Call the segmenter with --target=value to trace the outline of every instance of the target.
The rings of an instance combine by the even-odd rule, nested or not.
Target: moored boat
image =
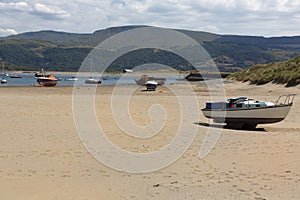
[[[207,73],[209,72],[205,73],[201,73],[197,71],[193,71],[191,72],[184,78],[188,81],[194,82],[197,81],[202,81],[206,80],[211,79],[226,78],[229,74],[230,73]]]
[[[73,77],[65,78],[65,81],[74,81],[79,80],[77,79],[79,78],[75,77],[71,76]]]
[[[46,87],[52,87],[56,86],[58,79],[56,78],[51,74],[47,75],[39,76],[37,78],[37,82],[41,85],[39,86]]]
[[[293,104],[295,94],[291,94],[287,95],[281,95],[275,103],[263,101],[259,101],[245,97],[241,97],[230,99],[226,102],[215,102],[213,103],[207,101],[206,106],[202,111],[205,117],[212,119],[217,123],[226,123],[228,128],[245,129],[254,129],[259,124],[275,123],[284,120]]]
[[[89,79],[85,80],[85,84],[101,84],[102,81],[99,79],[92,78],[90,77]]]
[[[9,76],[11,77],[9,78],[22,78],[22,76],[14,74]]]
[[[136,84],[139,85],[145,85],[147,81],[156,81],[158,85],[162,85],[165,84],[166,80],[165,78],[161,78],[151,77],[147,75],[142,75],[142,76],[136,79],[135,80]]]
[[[5,76],[8,77],[9,75],[10,74],[6,73],[2,72],[4,73],[0,73],[1,76]]]
[[[8,74],[4,72],[4,63],[2,63],[2,73],[1,74],[2,78],[0,78],[0,83],[2,84],[6,84],[7,82],[7,81],[4,77],[4,76],[8,76]],[[0,59],[1,61],[1,57]]]
[[[6,84],[7,82],[7,80],[3,78],[4,79],[0,79],[0,83],[2,84]]]
[[[134,71],[130,69],[123,69],[122,72],[125,73],[132,73]]]

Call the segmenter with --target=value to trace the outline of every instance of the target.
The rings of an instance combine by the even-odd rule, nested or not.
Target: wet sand
[[[297,94],[293,106],[286,119],[280,123],[267,125],[259,125],[255,131],[245,131],[224,129],[216,145],[209,155],[203,159],[198,158],[199,150],[208,128],[205,124],[212,123],[202,115],[190,122],[190,127],[197,127],[197,134],[192,144],[182,157],[173,164],[158,171],[142,174],[132,174],[116,171],[102,164],[89,154],[80,140],[73,120],[72,103],[72,87],[43,88],[39,87],[0,87],[1,130],[0,135],[0,189],[1,199],[13,200],[68,199],[72,200],[115,199],[254,199],[258,200],[267,199],[300,199],[300,86],[286,88],[280,85],[269,84],[261,86],[248,85],[247,83],[229,83],[225,85],[227,97],[246,96],[265,100],[275,101],[279,95],[293,93]],[[98,120],[110,140],[121,148],[134,152],[150,152],[161,148],[170,142],[176,133],[180,122],[180,107],[177,99],[170,89],[178,88],[184,94],[188,95],[192,93],[186,85],[171,85],[167,87],[160,87],[154,92],[143,91],[144,87],[128,86],[120,86],[121,96],[134,87],[135,91],[129,103],[131,117],[139,126],[145,126],[151,122],[147,110],[154,104],[164,106],[168,115],[165,125],[160,133],[149,139],[135,139],[123,133],[115,123],[111,111],[110,102],[113,86],[99,86],[95,98],[95,109]],[[199,101],[199,106],[201,109],[209,98],[208,90],[202,86],[194,85],[194,90]],[[216,130],[220,126],[215,125]]]

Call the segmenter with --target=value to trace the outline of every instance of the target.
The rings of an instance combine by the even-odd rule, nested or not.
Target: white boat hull
[[[216,110],[206,109],[202,109],[202,111],[205,117],[213,119],[215,122],[220,123],[235,123],[258,124],[275,123],[283,120],[287,115],[291,107],[291,105],[286,105],[282,106],[276,106],[261,108],[246,109],[242,109],[238,110],[238,109]]]

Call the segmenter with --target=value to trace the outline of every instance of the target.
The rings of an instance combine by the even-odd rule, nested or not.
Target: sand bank
[[[191,127],[197,127],[197,134],[193,143],[183,156],[170,166],[155,172],[143,174],[130,174],[116,171],[103,165],[91,156],[83,146],[77,133],[73,119],[72,106],[72,87],[43,88],[37,87],[18,87],[0,88],[1,131],[0,136],[0,189],[1,199],[17,200],[83,199],[208,199],[300,199],[300,87],[287,88],[277,85],[252,86],[245,83],[229,83],[225,85],[227,97],[244,96],[257,97],[263,100],[275,100],[279,94],[297,93],[294,105],[287,118],[278,124],[266,125],[260,125],[256,131],[223,130],[221,136],[216,145],[209,155],[203,159],[199,159],[198,155],[200,146],[205,136],[208,127],[196,124],[199,122],[208,123],[209,121],[202,116],[189,122]],[[178,104],[178,100],[168,88],[163,87],[154,92],[146,92],[141,88],[137,88],[132,97],[129,105],[132,119],[141,126],[147,125],[150,121],[148,110],[151,105],[156,104],[164,106],[168,114],[165,126],[159,134],[149,139],[135,139],[124,134],[114,122],[110,106],[110,99],[113,87],[109,86],[97,88],[95,109],[98,119],[110,140],[122,148],[134,152],[149,152],[159,149],[171,141],[174,136],[180,121],[180,110]],[[209,100],[209,93],[205,87],[194,85],[200,107],[204,106],[205,101]],[[188,96],[192,92],[184,85],[173,85],[169,88],[178,87]],[[124,92],[136,86],[120,86]]]

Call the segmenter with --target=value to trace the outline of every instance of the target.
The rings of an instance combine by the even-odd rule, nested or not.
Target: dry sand
[[[197,127],[197,135],[192,145],[183,156],[170,166],[155,172],[143,174],[130,174],[123,172],[118,172],[102,164],[92,157],[83,146],[79,138],[73,121],[72,104],[72,87],[41,88],[37,87],[0,87],[1,130],[0,135],[0,200],[43,200],[62,199],[66,200],[133,199],[291,199],[300,199],[300,87],[286,88],[280,85],[253,86],[246,83],[227,83],[225,87],[228,98],[242,95],[267,100],[275,100],[279,94],[297,93],[292,109],[286,119],[280,123],[268,125],[260,125],[255,131],[223,130],[221,136],[216,145],[209,155],[202,160],[198,156],[200,147],[208,127],[196,124],[196,122],[209,122],[202,115],[197,119],[186,123],[190,123],[191,127]],[[126,150],[136,152],[150,152],[166,145],[174,136],[180,121],[180,112],[177,99],[167,88],[163,87],[154,92],[145,92],[138,88],[133,95],[129,105],[132,118],[138,124],[142,126],[151,122],[147,114],[149,108],[153,103],[162,105],[166,108],[168,116],[165,126],[159,134],[149,139],[137,139],[124,135],[114,122],[110,108],[111,87],[99,86],[95,100],[95,106],[99,122],[111,141]],[[196,85],[194,87],[201,107],[210,99],[206,88]],[[184,85],[173,85],[169,88],[178,87],[188,95],[192,92]],[[125,91],[136,86],[119,86]]]

